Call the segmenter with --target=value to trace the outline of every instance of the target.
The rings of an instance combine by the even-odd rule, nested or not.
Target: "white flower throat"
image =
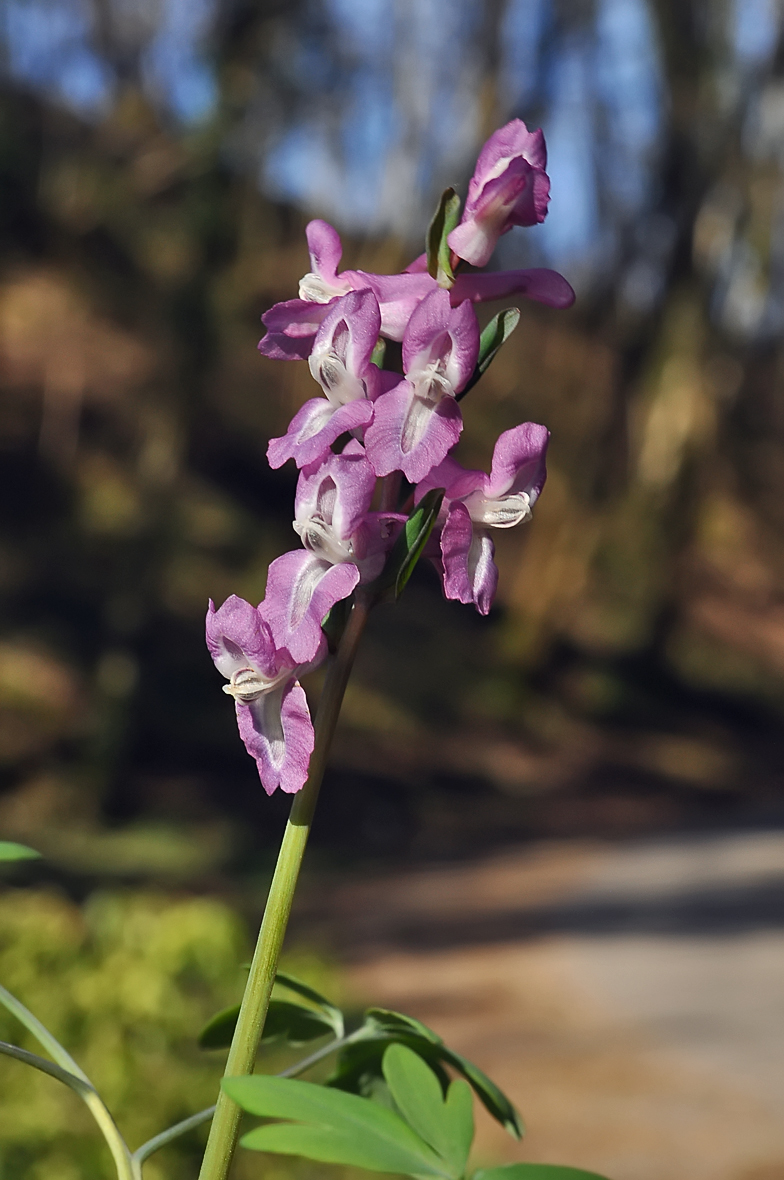
[[[344,540],[337,535],[331,525],[320,514],[316,513],[302,521],[293,521],[293,527],[301,539],[304,546],[316,556],[334,565],[354,560],[354,547],[351,539]]]
[[[248,666],[237,670],[233,673],[228,684],[223,685],[223,691],[243,703],[251,703],[259,699],[262,695],[273,690],[286,680],[290,674],[289,670],[285,670],[272,678],[266,678],[256,669]]]
[[[342,321],[337,326],[327,347],[311,353],[308,362],[311,373],[332,405],[338,407],[366,396],[365,386],[361,379],[349,371],[347,364],[347,353],[350,342],[350,335],[346,322]]]
[[[531,501],[528,493],[522,492],[487,498],[478,490],[466,497],[463,501],[474,523],[497,528],[510,528],[526,521],[532,517]]]
[[[298,294],[301,300],[324,304],[328,303],[337,296],[346,294],[352,289],[348,282],[339,280],[332,285],[318,274],[309,272],[300,279]]]

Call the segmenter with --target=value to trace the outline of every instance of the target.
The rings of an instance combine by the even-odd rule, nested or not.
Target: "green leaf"
[[[335,1025],[322,1013],[285,1000],[271,999],[269,1005],[261,1040],[266,1041],[283,1035],[290,1045],[299,1045],[333,1033]],[[234,1005],[216,1014],[201,1031],[198,1040],[199,1046],[204,1049],[222,1049],[230,1046],[241,1005]]]
[[[441,288],[452,288],[455,278],[451,264],[451,253],[448,243],[448,235],[458,224],[461,202],[454,189],[450,187],[443,192],[439,204],[427,230],[426,241],[427,261],[428,271]]]
[[[516,328],[520,318],[520,311],[516,308],[509,308],[500,312],[495,316],[481,333],[478,357],[476,366],[465,387],[456,395],[459,402],[473,387],[487,370],[502,346]]]
[[[382,1060],[385,1049],[392,1043],[404,1044],[424,1058],[438,1078],[445,1094],[449,1085],[449,1076],[435,1057],[428,1057],[427,1042],[413,1036],[409,1037],[404,1034],[390,1035],[379,1033],[371,1039],[358,1040],[349,1044],[339,1053],[334,1072],[324,1084],[338,1089],[375,1098],[380,1101],[393,1103],[382,1070]]]
[[[490,1114],[516,1139],[521,1139],[525,1133],[525,1127],[520,1114],[502,1090],[478,1067],[467,1059],[444,1046],[440,1051],[441,1060],[455,1069],[466,1079]]]
[[[201,1049],[222,1049],[230,1046],[240,1009],[240,1004],[235,1004],[215,1014],[202,1029],[196,1041]]]
[[[471,1089],[463,1080],[451,1083],[445,1103],[441,1084],[435,1073],[415,1051],[399,1043],[388,1046],[383,1056],[382,1069],[397,1108],[409,1124],[444,1160],[449,1171],[457,1178],[461,1177],[465,1168],[474,1132]]]
[[[41,854],[35,850],[18,843],[6,841],[0,841],[0,862],[6,862],[40,858]]]
[[[538,1163],[515,1163],[488,1169],[482,1169],[474,1173],[472,1180],[607,1180],[598,1174],[580,1169],[558,1165]]]
[[[393,1042],[404,1044],[421,1056],[436,1073],[445,1091],[449,1080],[443,1066],[448,1064],[465,1078],[487,1110],[513,1137],[520,1139],[524,1133],[524,1125],[519,1113],[504,1093],[476,1065],[444,1045],[440,1037],[422,1023],[402,1014],[382,1009],[370,1009],[366,1012],[365,1035],[344,1048],[339,1055],[334,1072],[327,1081],[328,1086],[355,1093],[368,1093],[382,1073],[382,1058],[387,1045]]]
[[[381,1008],[368,1008],[365,1013],[365,1022],[370,1027],[394,1034],[403,1033],[416,1036],[424,1039],[435,1045],[440,1045],[444,1043],[436,1033],[421,1022],[410,1016]]]
[[[473,1094],[470,1085],[463,1079],[455,1079],[449,1086],[445,1106],[447,1133],[447,1141],[450,1146],[450,1153],[447,1158],[452,1162],[460,1176],[464,1173],[474,1135]]]
[[[378,598],[389,595],[395,599],[399,598],[412,574],[435,525],[444,495],[444,489],[433,489],[427,492],[407,520],[392,549],[382,572],[372,585],[372,591]]]
[[[242,1138],[242,1145],[253,1150],[302,1155],[312,1159],[381,1171],[421,1175],[448,1176],[436,1154],[399,1116],[367,1099],[307,1082],[260,1075],[223,1080],[222,1088],[241,1108],[255,1115],[294,1121],[298,1125],[277,1124],[258,1127]]]
[[[329,1020],[336,1037],[341,1038],[344,1034],[344,1020],[342,1011],[330,1001],[308,984],[289,974],[278,970],[275,980],[276,984],[281,986],[308,1000],[319,1008]]]

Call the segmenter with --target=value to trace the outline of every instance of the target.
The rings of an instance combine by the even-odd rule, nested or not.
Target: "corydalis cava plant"
[[[498,585],[491,532],[527,521],[544,484],[548,431],[528,422],[504,433],[496,445],[490,474],[464,469],[453,454],[463,428],[461,398],[474,387],[517,320],[511,308],[480,332],[475,304],[518,295],[562,309],[572,304],[575,294],[561,274],[545,269],[481,273],[466,268],[486,265],[501,234],[544,220],[549,192],[543,136],[515,120],[493,135],[481,151],[461,219],[457,194],[447,190],[427,234],[427,250],[398,275],[339,269],[343,250],[337,232],[322,220],[311,221],[306,231],[310,262],[296,297],[273,306],[262,318],[267,331],[258,348],[269,358],[306,361],[319,391],[296,413],[284,435],[269,442],[268,460],[275,469],[292,460],[300,471],[292,526],[301,544],[272,562],[264,600],[256,607],[235,598],[207,614],[208,647],[235,701],[240,734],[268,793],[279,787],[295,795],[243,1000],[236,1018],[225,1074],[226,1080],[252,1072],[301,861],[345,686],[368,613],[379,600],[400,595],[420,555],[430,556],[439,571],[445,596],[489,612]],[[218,1099],[200,1180],[226,1180],[237,1139],[242,1092],[227,1081]],[[325,661],[333,650],[313,730],[298,677]],[[269,1149],[300,1151],[322,1132],[299,1127],[259,1134]],[[387,341],[401,342],[402,372],[383,368]],[[318,1158],[355,1164],[360,1158],[330,1142]],[[382,1152],[386,1171],[407,1170]],[[421,1161],[410,1169],[425,1173],[442,1166]],[[277,1091],[265,1113],[283,1112]]]

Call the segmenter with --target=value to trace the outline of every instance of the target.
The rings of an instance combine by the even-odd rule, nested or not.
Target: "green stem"
[[[63,1073],[71,1077],[83,1087],[78,1091],[100,1129],[113,1157],[118,1180],[137,1180],[137,1174],[132,1161],[130,1152],[110,1112],[85,1073],[57,1040],[33,1014],[4,987],[0,986],[0,1003],[18,1019],[50,1054],[62,1069]]]
[[[216,1107],[213,1105],[175,1124],[146,1142],[133,1153],[132,1159],[139,1167],[150,1155],[180,1136],[210,1120],[214,1115]],[[293,1064],[275,1076],[284,1078],[295,1078],[325,1058],[358,1039],[357,1033],[339,1038],[336,1038],[307,1057]],[[2,1042],[0,1042],[0,1052],[4,1051]]]
[[[326,676],[315,723],[315,742],[307,781],[294,800],[280,850],[225,1070],[224,1077],[245,1076],[253,1070],[300,869],[326,764],[329,749],[336,726],[345,690],[369,609],[365,600],[358,600],[351,613],[337,652]],[[222,1090],[219,1095],[198,1180],[226,1180],[236,1147],[241,1110]]]

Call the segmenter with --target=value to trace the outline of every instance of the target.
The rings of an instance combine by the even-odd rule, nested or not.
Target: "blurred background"
[[[464,190],[483,139],[513,116],[545,129],[553,196],[545,224],[501,239],[492,267],[555,266],[579,296],[568,313],[525,304],[519,328],[465,406],[462,462],[486,467],[498,431],[534,419],[552,430],[548,483],[531,526],[499,535],[500,599],[488,620],[444,599],[432,570],[420,569],[398,607],[377,610],[349,693],[316,825],[293,941],[304,971],[350,997],[406,1006],[498,1072],[530,1116],[531,1145],[520,1150],[486,1133],[487,1158],[542,1158],[606,1169],[614,1180],[672,1180],[686,1169],[693,1180],[782,1180],[784,1077],[781,992],[771,984],[784,971],[784,400],[784,14],[777,0],[1,0],[0,62],[0,837],[33,843],[46,861],[7,873],[0,908],[2,977],[93,1066],[133,1137],[153,1134],[152,1114],[183,1117],[208,1098],[220,1065],[191,1049],[200,1019],[239,993],[239,963],[260,908],[289,802],[264,796],[202,641],[207,598],[263,598],[267,563],[290,547],[295,470],[266,467],[265,446],[314,390],[306,366],[259,357],[260,314],[291,296],[308,267],[303,228],[313,215],[331,220],[343,234],[345,266],[396,272],[418,254],[435,200],[448,183]],[[71,1103],[11,1063],[1,1071],[16,1112],[0,1135],[2,1178],[97,1175],[88,1126],[75,1124]],[[148,1166],[151,1178],[194,1174],[194,1142]],[[144,1110],[151,1079],[166,1079],[158,1110]]]

